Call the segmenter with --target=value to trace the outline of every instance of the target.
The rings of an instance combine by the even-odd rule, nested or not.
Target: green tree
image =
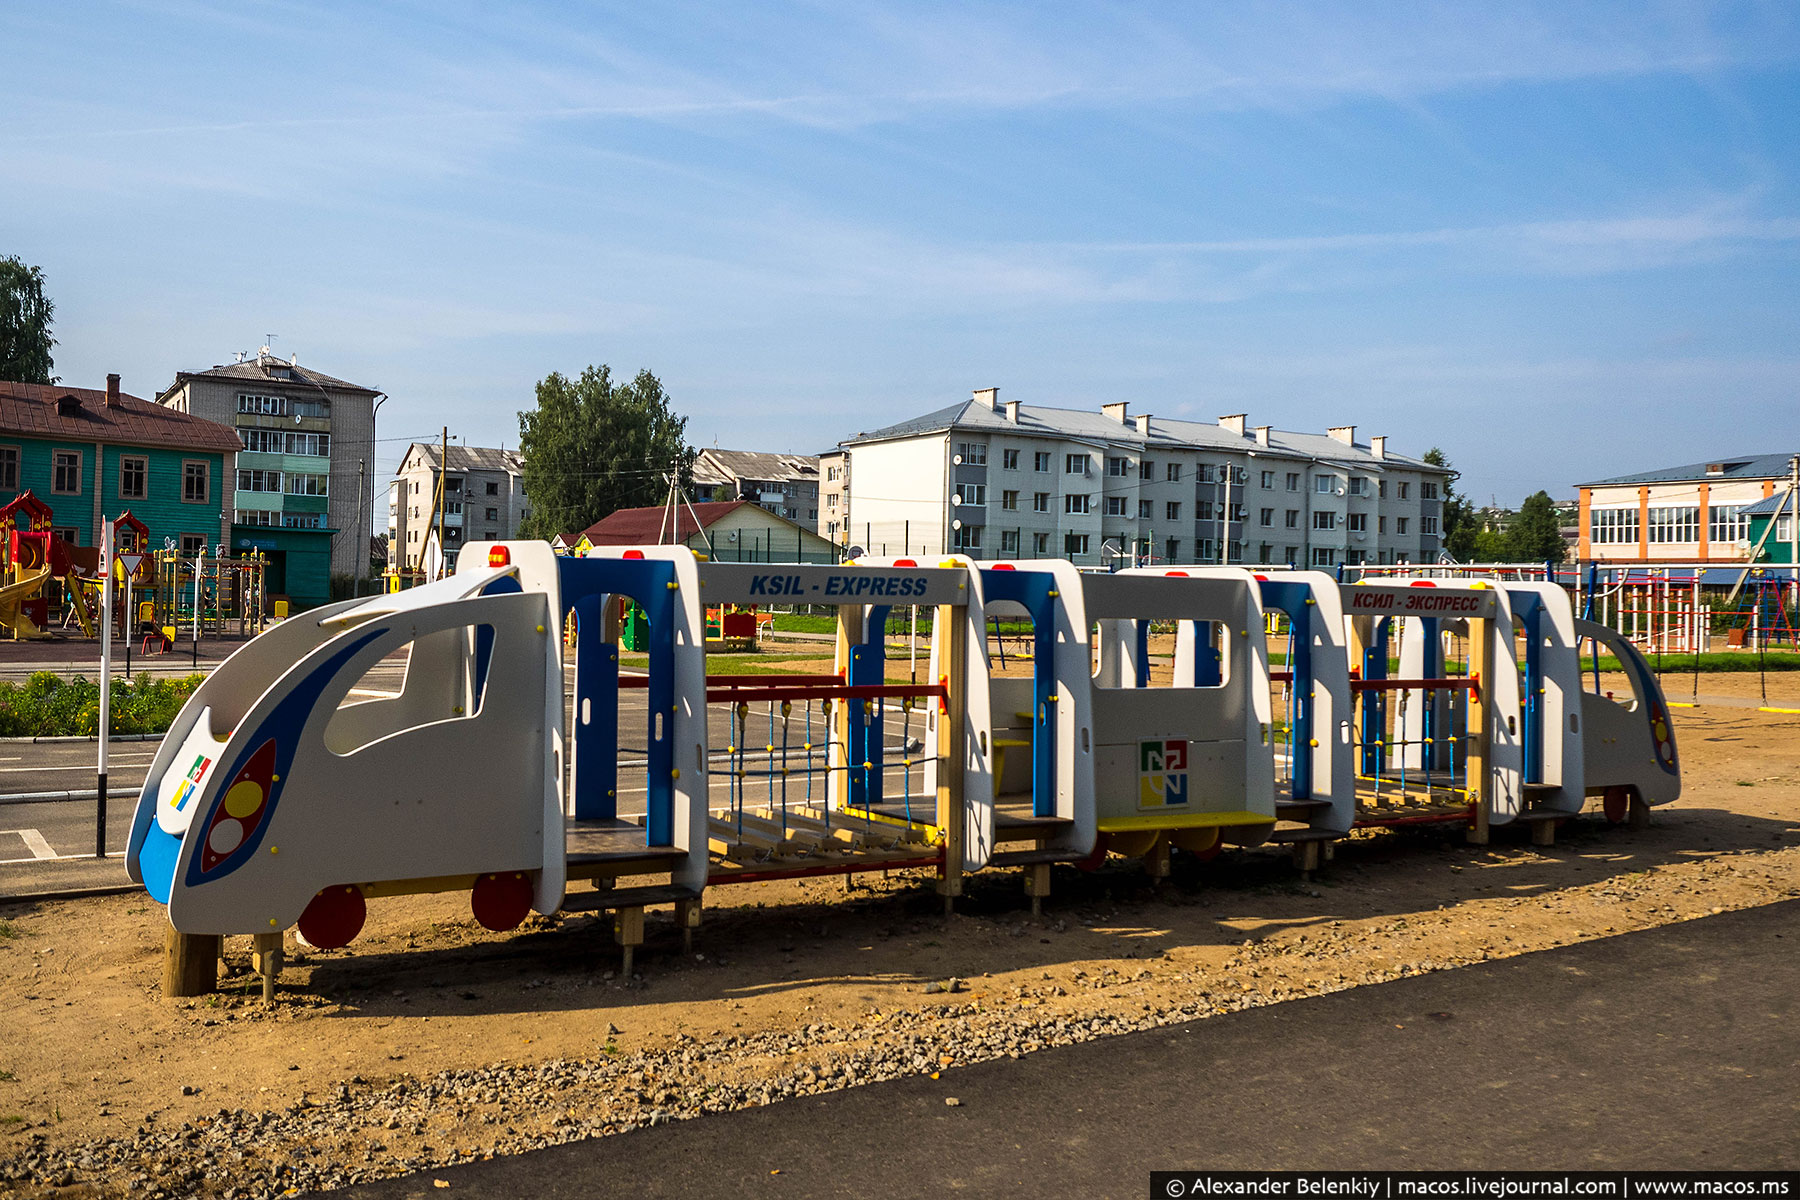
[[[52,373],[51,347],[56,343],[50,332],[54,305],[44,294],[44,279],[40,268],[27,265],[16,257],[0,258],[0,380],[46,384],[57,382]]]
[[[1497,530],[1483,528],[1478,530],[1471,539],[1471,548],[1470,555],[1461,561],[1468,562],[1488,563],[1512,561],[1513,557],[1511,541],[1506,534]]]
[[[1553,501],[1547,492],[1540,490],[1525,499],[1506,533],[1514,561],[1562,563],[1568,548],[1560,533],[1560,520]]]
[[[659,504],[667,495],[669,471],[677,471],[682,487],[689,487],[695,451],[685,443],[686,418],[675,415],[660,380],[644,369],[629,383],[614,382],[607,365],[589,366],[574,380],[554,371],[536,385],[536,409],[519,413],[524,487],[531,511],[521,530],[523,536],[548,539],[560,532],[579,532],[617,509]]]
[[[1477,554],[1476,538],[1482,526],[1472,503],[1454,489],[1455,474],[1451,463],[1440,448],[1432,447],[1422,457],[1423,461],[1452,473],[1443,479],[1440,545],[1459,562],[1475,561]]]

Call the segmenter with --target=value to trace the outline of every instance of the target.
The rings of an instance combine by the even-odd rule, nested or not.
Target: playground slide
[[[320,945],[345,944],[360,926],[364,894],[472,888],[478,913],[555,911],[563,894],[563,834],[558,770],[562,711],[560,641],[555,635],[554,563],[475,568],[406,593],[334,604],[280,624],[235,652],[190,698],[161,745],[139,796],[128,849],[128,869],[167,909],[176,930],[199,934],[270,933],[300,923],[302,935]],[[399,695],[367,701],[350,694],[373,665],[403,648],[410,651]]]
[[[24,602],[36,596],[52,573],[47,566],[13,583],[0,588],[0,627],[10,629],[19,640],[37,640],[50,636],[24,612]]]

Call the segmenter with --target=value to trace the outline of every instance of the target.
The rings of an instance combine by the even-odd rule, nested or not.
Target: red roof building
[[[155,404],[112,388],[105,390],[58,385],[0,381],[0,433],[46,440],[211,451],[235,454],[243,445],[231,427]]]
[[[745,500],[681,505],[671,533],[666,507],[658,506],[618,510],[581,533],[591,548],[665,544],[682,544],[717,561],[776,562],[838,562],[832,543],[809,529]]]

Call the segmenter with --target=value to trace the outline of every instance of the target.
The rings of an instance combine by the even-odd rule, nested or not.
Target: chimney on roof
[[[1134,419],[1138,434],[1148,437],[1150,433],[1151,414],[1137,414]]]
[[[1355,425],[1330,427],[1327,431],[1329,437],[1346,445],[1354,445]]]
[[[1018,424],[1019,418],[1020,402],[1016,400],[1008,400],[1004,405],[1005,417],[1007,421],[1014,424]]]
[[[1270,446],[1272,427],[1267,425],[1255,427],[1254,432],[1255,439],[1258,444],[1264,446]]]
[[[1103,415],[1124,424],[1130,420],[1127,414],[1128,402],[1121,401],[1104,404],[1100,407]]]
[[[1246,432],[1247,415],[1246,413],[1219,416],[1219,425],[1224,429],[1242,437]]]
[[[1372,456],[1377,459],[1385,459],[1385,444],[1387,439],[1385,435],[1371,436],[1370,447]]]
[[[109,408],[118,407],[120,400],[120,392],[121,376],[117,373],[109,373],[106,378],[105,406]]]
[[[998,399],[999,387],[986,388],[974,390],[972,394],[974,401],[986,405],[990,410],[1000,411],[1000,403]]]

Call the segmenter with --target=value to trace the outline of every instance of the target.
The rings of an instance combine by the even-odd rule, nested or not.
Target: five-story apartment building
[[[1353,425],[1311,435],[1250,426],[1244,414],[1225,415],[1216,424],[1132,414],[1126,402],[1110,403],[1093,412],[1003,402],[992,388],[975,391],[971,400],[845,440],[841,464],[826,456],[827,469],[842,466],[842,497],[831,512],[834,541],[878,553],[964,552],[978,558],[1066,557],[1081,565],[1246,563],[1313,567],[1434,561],[1438,555],[1445,469],[1389,450],[1385,436],[1358,443]]]

